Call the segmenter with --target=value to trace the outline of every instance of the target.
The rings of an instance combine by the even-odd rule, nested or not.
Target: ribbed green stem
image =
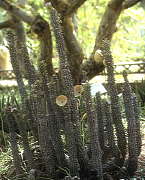
[[[129,83],[127,77],[127,73],[125,72],[123,73],[124,79],[124,83],[123,92],[123,96],[125,108],[126,117],[128,125],[128,147],[129,155],[127,169],[130,176],[134,175],[134,174],[137,169],[137,156],[138,158],[140,148],[138,142],[138,129],[136,121],[136,117],[134,109],[134,99],[132,91]]]
[[[96,93],[96,106],[97,118],[98,124],[99,136],[99,140],[102,151],[104,150],[104,147],[105,143],[104,140],[105,142],[104,135],[104,123],[103,114],[102,105],[100,93]]]
[[[86,161],[84,155],[80,132],[79,121],[79,113],[77,109],[77,104],[76,100],[74,96],[73,87],[73,82],[72,78],[68,61],[65,43],[62,30],[60,23],[61,23],[59,16],[56,11],[56,10],[53,9],[51,12],[51,16],[52,24],[54,32],[56,39],[57,50],[59,55],[60,63],[61,79],[63,83],[63,87],[66,95],[68,98],[68,102],[65,109],[66,111],[65,115],[66,123],[65,125],[67,129],[66,128],[67,138],[66,136],[67,141],[69,144],[68,149],[69,147],[69,155],[70,157],[73,170],[72,169],[73,175],[78,175],[79,167],[79,162],[81,166],[81,164],[86,164]],[[72,148],[74,152],[72,153]]]
[[[19,58],[19,66],[23,66],[22,67],[20,67],[24,72],[24,74],[28,80],[29,84],[30,85],[34,83],[34,82],[37,78],[35,69],[31,61],[30,60],[27,47],[26,44],[26,40],[24,28],[22,22],[18,21],[17,21],[15,30],[16,36],[17,55]],[[22,68],[23,67],[23,70]]]
[[[28,164],[27,167],[28,170],[30,170],[34,168],[35,168],[35,164],[34,163],[32,151],[31,151],[29,143],[28,136],[26,129],[26,121],[25,123],[24,119],[21,118],[19,113],[18,112],[14,112],[13,114],[15,118],[16,123],[17,122],[19,130],[20,130],[20,134],[22,138],[23,145],[24,151],[26,158],[26,162],[27,160],[26,164]]]
[[[91,158],[89,164],[92,170],[98,172],[98,178],[101,180],[103,179],[102,159],[102,154],[99,139],[99,132],[97,118],[95,110],[95,108],[92,103],[92,100],[90,91],[90,87],[88,83],[85,86],[85,94],[84,92],[86,107],[87,119],[88,119],[87,123],[88,123],[90,145],[91,149]]]
[[[137,132],[135,133],[137,133],[137,137],[138,149],[138,156],[141,152],[141,145],[142,147],[141,136],[140,124],[139,111],[139,106],[136,95],[134,93],[133,95],[133,104],[135,116],[136,122],[136,128]]]
[[[123,96],[125,108],[125,111],[128,124],[128,144],[129,152],[129,156],[138,156],[138,147],[137,132],[137,128],[134,108],[134,104],[132,91],[130,85],[128,81],[126,72],[124,72],[124,81],[125,79],[123,90]]]
[[[51,119],[50,121],[52,122],[50,122],[51,128],[51,135],[54,146],[55,152],[56,152],[56,156],[58,161],[58,165],[56,166],[59,166],[63,168],[66,167],[66,163],[64,151],[64,147],[61,136],[60,131],[60,127],[59,123],[60,124],[58,108],[55,102],[56,100],[57,95],[56,88],[57,88],[56,81],[56,77],[53,76],[52,81],[52,82],[48,84],[49,88],[48,86],[49,92],[49,98],[52,108],[51,114],[49,115]],[[49,110],[49,105],[48,108]]]
[[[122,118],[119,103],[118,94],[117,89],[115,84],[114,71],[113,64],[113,60],[110,49],[110,42],[106,39],[102,42],[102,46],[101,48],[102,52],[105,62],[107,72],[108,84],[108,94],[110,95],[111,103],[111,107],[113,122],[115,125],[118,146],[121,152],[123,159],[125,159],[126,153],[126,140],[124,127],[122,122]]]
[[[111,154],[116,158],[118,159],[120,158],[120,154],[119,149],[118,149],[116,144],[115,143],[115,138],[113,126],[113,122],[112,117],[110,104],[109,106],[108,102],[104,102],[104,111],[105,115],[106,123],[107,136],[108,144],[111,150]]]
[[[43,159],[45,163],[46,168],[49,178],[53,178],[55,176],[56,164],[57,162],[55,154],[54,146],[53,146],[51,137],[48,127],[48,117],[43,115],[39,115],[38,117],[39,123],[39,140],[40,148],[42,155]]]
[[[16,52],[18,51],[17,46],[17,38],[13,32],[11,31],[9,31],[8,34],[7,39],[9,47],[11,61],[14,72],[16,76],[17,84],[18,82],[18,87],[22,102],[23,110],[23,112],[26,116],[27,117],[32,128],[32,131],[34,135],[34,137],[38,137],[37,126],[36,122],[35,124],[35,119],[33,115],[32,108],[29,100],[28,97],[25,85],[23,79],[18,60],[19,60],[20,53]]]

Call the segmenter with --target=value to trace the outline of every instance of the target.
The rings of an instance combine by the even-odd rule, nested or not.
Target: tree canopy
[[[108,36],[109,32],[111,35],[110,37],[112,41],[111,47],[112,49],[112,53],[115,62],[124,61],[140,60],[144,58],[144,17],[145,14],[144,9],[144,1],[135,0],[135,1],[128,0],[122,1],[107,1],[109,0],[97,1],[93,0],[87,1],[75,1],[74,5],[70,6],[70,1],[64,1],[59,0],[55,1],[52,1],[52,6],[58,10],[61,13],[65,15],[64,26],[65,35],[66,45],[69,42],[73,42],[76,49],[70,53],[76,54],[77,49],[80,52],[74,58],[80,59],[81,62],[84,59],[88,59],[92,58],[96,50],[100,48],[99,42],[104,35]],[[24,24],[26,30],[27,36],[27,46],[29,49],[31,58],[36,65],[38,62],[40,51],[40,45],[36,35],[30,26],[33,21],[38,14],[42,16],[50,24],[50,16],[49,12],[50,6],[51,1],[36,1],[32,0],[28,1],[27,0],[15,1],[10,1],[14,6],[18,7],[16,11],[9,9],[9,3],[4,3],[8,1],[1,1],[0,5],[2,8],[0,12],[1,15],[0,18],[1,23],[0,28],[4,28],[4,22],[11,18],[11,15],[15,15],[23,21],[27,23]],[[58,67],[58,58],[55,49],[53,49],[53,63],[54,67]],[[90,76],[91,77],[103,70],[102,64],[101,67],[97,64],[98,67],[96,73]],[[71,60],[71,64],[75,65],[76,63],[72,64],[77,60]],[[115,9],[113,13],[112,9],[113,5]],[[71,27],[69,27],[68,23],[72,23]],[[65,9],[69,9],[64,14]],[[10,22],[9,25],[7,23],[6,27],[10,26]],[[1,33],[1,42],[3,37]],[[25,14],[21,13],[22,9]],[[105,27],[103,32],[102,26]],[[70,44],[71,48],[72,48],[73,44]],[[71,33],[71,28],[74,30]],[[17,11],[17,10],[21,9],[18,13]],[[116,7],[114,6],[116,2]],[[115,28],[114,30],[110,28]]]

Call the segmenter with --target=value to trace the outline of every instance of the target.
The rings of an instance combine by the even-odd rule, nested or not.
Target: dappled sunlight
[[[17,86],[17,81],[15,80],[0,80],[0,87],[4,87],[2,88],[6,87],[10,87]]]
[[[140,82],[145,79],[145,74],[129,74],[128,77],[130,83],[136,82]],[[99,75],[97,76],[90,80],[92,81],[89,82],[93,83],[98,82],[104,83],[107,83],[107,77],[102,75]],[[123,83],[124,81],[123,77],[121,76],[123,75],[115,75],[116,84],[117,83]]]

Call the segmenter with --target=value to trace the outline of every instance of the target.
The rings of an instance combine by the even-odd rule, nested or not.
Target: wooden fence
[[[128,74],[145,74],[145,62],[125,62],[114,64],[114,74],[119,75],[117,74],[122,74],[123,71],[126,70]],[[3,79],[15,79],[15,76],[12,70],[0,70],[0,77],[1,81]],[[106,70],[105,70],[100,74],[102,75],[106,75]]]
[[[117,74],[122,74],[122,73],[124,70],[127,71],[128,74],[145,74],[145,62],[141,62],[142,61],[138,62],[123,62],[114,64],[114,74],[119,75]],[[106,70],[104,70],[104,73],[103,71],[102,75],[106,74]]]

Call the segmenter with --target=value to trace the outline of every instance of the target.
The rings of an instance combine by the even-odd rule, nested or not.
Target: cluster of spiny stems
[[[126,140],[124,126],[123,126],[121,113],[119,105],[119,101],[117,89],[116,87],[114,75],[113,60],[110,49],[110,43],[106,38],[102,43],[102,52],[104,59],[106,67],[107,72],[108,84],[108,93],[110,97],[111,101],[111,107],[113,123],[114,123],[117,137],[117,140],[118,146],[120,150],[122,158],[124,159],[126,155]]]
[[[139,122],[136,106],[137,106],[136,100],[134,94],[131,89],[131,87],[128,81],[127,77],[127,73],[124,71],[123,73],[124,79],[123,96],[125,106],[126,120],[127,118],[128,127],[127,132],[128,130],[128,149],[129,153],[128,164],[129,164],[128,168],[129,168],[128,170],[132,176],[135,173],[133,172],[137,170],[137,166],[138,156],[140,153],[141,149],[141,138],[139,128],[140,127]],[[129,166],[132,165],[132,167],[130,170]]]
[[[56,40],[58,53],[59,55],[60,63],[61,79],[63,83],[64,92],[68,98],[68,103],[65,108],[64,120],[65,120],[66,140],[67,143],[69,143],[68,145],[70,158],[71,174],[74,175],[78,175],[78,174],[80,167],[78,166],[83,166],[84,170],[88,167],[85,167],[87,164],[86,160],[84,156],[84,150],[83,150],[81,137],[79,129],[80,129],[79,120],[79,113],[77,109],[77,102],[74,95],[73,88],[73,82],[69,65],[66,49],[63,33],[61,26],[61,19],[59,15],[56,10],[52,9],[51,14],[52,25],[53,27]],[[73,153],[72,151],[73,148]]]
[[[137,159],[140,153],[141,147],[141,143],[139,117],[136,98],[131,89],[125,73],[124,76],[124,89],[123,93],[127,124],[128,124],[127,133],[127,137],[125,134],[125,129],[123,125],[119,102],[118,93],[116,87],[113,71],[113,61],[110,50],[110,46],[107,41],[103,41],[102,50],[108,74],[108,94],[111,98],[109,103],[101,97],[99,93],[94,97],[91,96],[91,91],[89,83],[87,82],[82,85],[84,91],[81,98],[75,97],[73,82],[69,65],[69,61],[67,55],[63,31],[61,25],[61,18],[55,10],[52,10],[51,15],[52,24],[57,46],[60,62],[60,77],[56,74],[48,78],[46,73],[43,73],[47,71],[46,66],[41,63],[37,75],[39,74],[35,80],[30,74],[31,67],[27,73],[27,78],[29,78],[29,91],[30,96],[28,95],[28,91],[23,81],[23,77],[21,73],[18,60],[20,56],[19,50],[23,51],[25,66],[29,58],[26,47],[18,47],[18,40],[14,34],[9,32],[8,37],[9,47],[12,64],[17,81],[22,103],[21,108],[17,108],[17,111],[13,111],[12,105],[6,109],[7,116],[6,117],[10,132],[11,144],[15,168],[18,175],[23,173],[23,165],[21,157],[19,155],[19,151],[14,123],[17,123],[21,136],[22,136],[23,146],[25,152],[27,172],[32,173],[35,179],[40,179],[44,172],[46,178],[58,180],[62,179],[67,180],[73,180],[78,179],[85,180],[96,179],[100,180],[107,179],[118,179],[131,177],[137,169]],[[31,126],[30,122],[35,122],[36,128],[36,134],[32,128],[33,135],[38,142],[40,150],[41,157],[44,163],[40,165],[45,168],[40,168],[35,160],[28,141],[28,134],[26,129],[27,121]],[[55,102],[60,93],[63,93],[67,100],[66,105],[60,106]],[[81,137],[81,130],[87,128],[88,136],[86,137]],[[127,146],[129,154],[127,162],[125,162]],[[80,107],[85,107],[82,113],[79,112]],[[84,127],[81,129],[82,123]],[[82,136],[86,136],[85,132]],[[36,171],[40,172],[35,174]]]

